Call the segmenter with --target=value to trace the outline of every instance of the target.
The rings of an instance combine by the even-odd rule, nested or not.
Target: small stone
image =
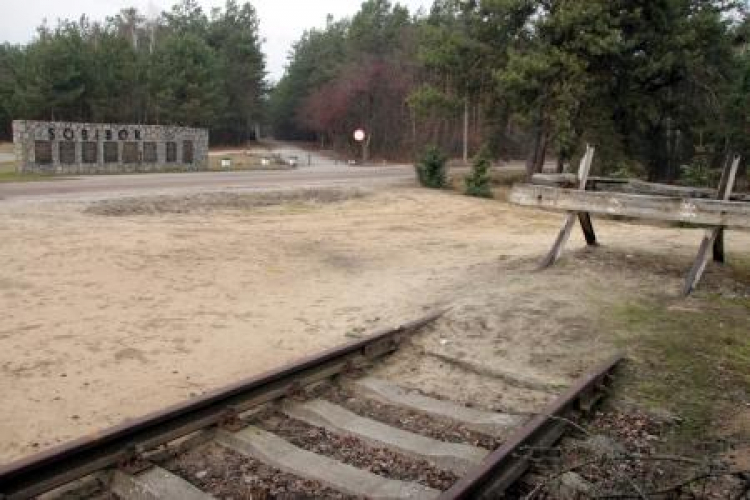
[[[200,471],[195,474],[195,477],[198,479],[203,479],[208,475],[208,471],[204,470],[205,471]]]
[[[584,447],[604,457],[614,457],[621,456],[627,452],[623,446],[607,436],[599,435],[594,435],[582,442]]]
[[[573,472],[568,472],[561,475],[552,487],[552,491],[555,498],[562,500],[575,500],[589,497],[593,488],[591,484],[578,474]]]

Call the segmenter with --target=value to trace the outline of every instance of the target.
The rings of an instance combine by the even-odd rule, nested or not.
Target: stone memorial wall
[[[61,122],[46,122],[18,120],[13,122],[13,133],[15,153],[18,160],[18,171],[23,173],[78,174],[95,174],[195,170],[206,170],[208,166],[208,130],[168,126],[77,123]]]

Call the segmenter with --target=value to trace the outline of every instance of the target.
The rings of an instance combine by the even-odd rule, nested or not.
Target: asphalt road
[[[278,152],[284,156],[298,156],[302,166],[293,170],[275,171],[212,172],[79,176],[62,180],[0,184],[0,200],[23,200],[95,198],[183,192],[229,190],[270,190],[292,188],[347,186],[368,186],[411,182],[414,178],[413,168],[407,165],[395,166],[349,166],[335,163],[331,160],[315,154],[311,156],[311,165],[307,165],[308,154],[290,145],[279,146]]]

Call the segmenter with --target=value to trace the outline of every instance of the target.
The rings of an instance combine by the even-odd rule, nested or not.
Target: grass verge
[[[669,440],[671,445],[693,451],[718,437],[722,422],[745,410],[750,401],[750,298],[731,298],[708,294],[680,302],[639,301],[623,304],[610,310],[608,321],[616,334],[617,341],[628,354],[632,361],[625,371],[621,384],[624,395],[651,410],[668,412],[678,418]]]
[[[68,179],[67,177],[44,174],[21,174],[16,171],[16,166],[15,162],[5,162],[0,164],[0,183],[34,182],[39,181],[55,181]]]

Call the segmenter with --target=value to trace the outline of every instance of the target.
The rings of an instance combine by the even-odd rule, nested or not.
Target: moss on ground
[[[750,401],[750,298],[727,298],[716,294],[705,294],[685,301],[640,301],[627,303],[610,310],[606,321],[616,334],[617,342],[628,354],[631,361],[622,378],[622,389],[625,395],[648,408],[660,411],[666,410],[681,419],[681,424],[675,427],[674,445],[696,445],[715,435],[714,428]]]

